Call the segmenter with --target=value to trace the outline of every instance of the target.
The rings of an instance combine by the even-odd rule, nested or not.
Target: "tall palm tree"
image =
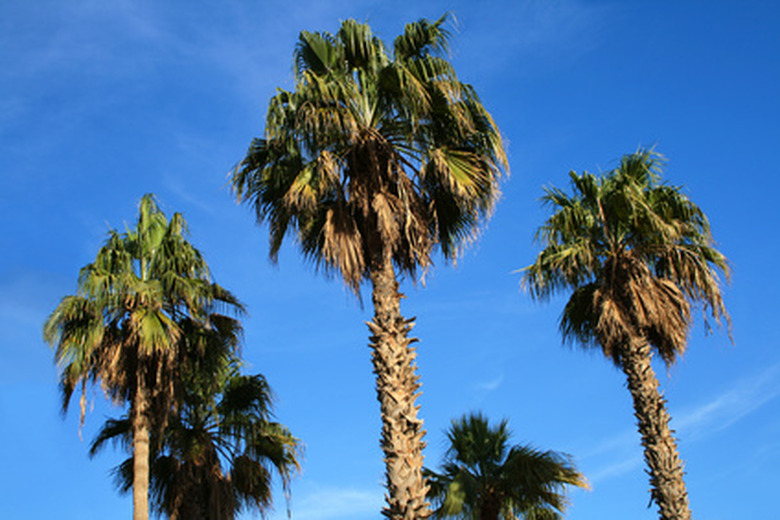
[[[186,222],[178,212],[168,220],[151,195],[145,195],[140,202],[136,226],[122,233],[112,230],[93,263],[81,269],[78,294],[64,297],[44,324],[44,339],[55,348],[55,359],[62,368],[60,381],[65,410],[77,386],[82,386],[81,420],[85,419],[85,386],[99,383],[113,401],[128,404],[132,431],[134,475],[133,488],[134,520],[148,520],[148,475],[149,445],[153,414],[170,408],[177,395],[177,371],[186,356],[180,323],[186,320],[204,327],[241,328],[228,316],[215,312],[215,306],[219,305],[231,312],[241,312],[242,306],[230,293],[211,281],[208,267],[199,252],[187,240]]]
[[[520,517],[529,520],[557,520],[567,505],[566,486],[588,487],[585,479],[576,469],[569,456],[551,451],[539,451],[524,445],[509,446],[510,433],[507,421],[503,420],[496,426],[490,426],[486,417],[480,414],[470,414],[453,421],[447,433],[449,444],[440,473],[430,470],[425,470],[431,488],[429,494],[433,502],[438,505],[435,514],[437,518],[455,517],[470,520],[513,520]]]
[[[602,176],[570,173],[573,196],[555,188],[547,189],[543,201],[555,210],[537,234],[544,247],[533,264],[525,268],[524,283],[535,298],[545,298],[559,291],[573,290],[562,314],[560,326],[564,339],[576,342],[586,348],[597,347],[625,373],[632,398],[650,477],[652,499],[658,506],[662,520],[690,519],[687,491],[683,479],[683,466],[669,422],[670,418],[651,363],[655,351],[669,367],[685,350],[691,321],[691,304],[702,303],[705,319],[708,313],[718,322],[729,319],[722,298],[718,272],[729,274],[727,259],[715,248],[707,217],[679,188],[659,183],[663,158],[649,149],[623,156],[618,168]]]
[[[215,372],[211,362],[184,373],[185,395],[179,408],[172,410],[165,429],[160,431],[160,438],[151,453],[150,466],[152,504],[155,512],[173,520],[233,520],[243,509],[253,509],[264,514],[272,505],[272,472],[277,473],[286,491],[291,477],[299,468],[300,442],[281,424],[273,421],[271,412],[272,394],[267,382],[261,375],[245,376],[238,374],[238,362],[234,359]],[[93,441],[90,452],[93,456],[112,441],[128,446],[132,430],[129,417],[108,420]],[[119,491],[126,492],[133,486],[133,459],[128,459],[115,469]]]
[[[386,463],[387,504],[383,514],[392,519],[426,518],[429,514],[422,471],[423,426],[415,402],[420,386],[409,332],[414,322],[401,316],[398,276],[415,277],[418,270],[430,267],[433,248],[439,246],[446,259],[454,259],[460,247],[474,237],[480,223],[490,214],[498,194],[498,183],[507,164],[500,133],[472,87],[459,81],[451,64],[444,57],[449,42],[445,16],[436,21],[421,20],[407,25],[404,32],[396,38],[391,51],[366,25],[347,19],[336,34],[301,32],[295,52],[295,90],[281,90],[271,99],[263,138],[254,139],[246,155],[233,172],[232,184],[238,199],[253,206],[258,221],[270,225],[270,257],[275,260],[287,232],[294,234],[305,256],[328,271],[337,272],[357,294],[363,281],[371,282],[374,317],[369,326],[377,393],[383,422],[381,443]]]

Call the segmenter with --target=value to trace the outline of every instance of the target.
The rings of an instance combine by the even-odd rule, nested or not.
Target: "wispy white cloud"
[[[29,270],[15,270],[8,272],[0,272],[0,328],[3,332],[0,336],[0,383],[4,384],[31,381],[51,383],[53,374],[53,366],[50,350],[46,347],[41,334],[43,324],[48,314],[54,310],[59,294],[66,294],[67,290],[60,279],[46,272],[37,272]]]
[[[674,423],[677,430],[690,439],[700,438],[709,435],[727,428],[766,405],[766,404],[780,396],[780,363],[769,367],[758,373],[735,382],[729,389],[708,402],[691,409],[683,411],[675,416]]]
[[[125,56],[131,44],[151,45],[157,49],[169,39],[168,32],[161,25],[159,19],[141,3],[128,1],[104,2],[87,0],[75,3],[50,2],[46,8],[38,10],[34,16],[37,26],[28,36],[18,34],[14,46],[24,59],[14,59],[10,72],[17,76],[37,77],[42,74],[49,75],[54,72],[71,70],[79,73],[104,74],[114,75],[123,70],[132,73],[129,61],[118,62],[116,58],[118,52]],[[134,61],[135,65],[146,66],[143,61]],[[33,17],[31,12],[23,16]]]
[[[46,274],[30,271],[21,271],[2,276],[0,280],[0,320],[13,325],[13,329],[5,329],[5,335],[15,330],[32,328],[36,330],[40,328],[47,315],[52,309],[46,309],[44,302],[51,300],[52,290],[50,286],[54,281],[46,276]]]
[[[587,477],[590,483],[593,484],[615,477],[621,476],[634,471],[643,463],[641,453],[636,453],[596,469],[595,471],[587,473]]]
[[[484,382],[477,383],[476,388],[479,390],[490,392],[495,390],[499,388],[504,380],[504,374],[502,373],[496,377],[488,381]]]
[[[738,380],[726,390],[711,400],[686,410],[672,414],[672,425],[680,437],[684,437],[687,443],[694,442],[728,428],[757,411],[780,396],[780,362],[752,375]],[[603,464],[588,472],[589,480],[593,483],[625,474],[634,470],[643,463],[638,435],[635,430],[626,430],[600,443],[582,456],[584,461],[590,458],[606,460]]]
[[[581,454],[582,458],[598,457],[605,454],[613,454],[617,452],[624,453],[627,449],[629,450],[638,444],[637,436],[635,430],[624,430],[624,431],[602,441]]]
[[[586,474],[591,484],[628,473],[634,470],[642,461],[639,445],[639,438],[635,429],[627,429],[602,441],[590,449],[583,452],[578,458],[583,461],[583,466],[590,465],[590,469],[586,469]]]
[[[599,30],[611,16],[612,7],[576,0],[525,0],[516,3],[508,16],[496,16],[496,11],[503,6],[481,7],[464,20],[464,30],[478,32],[489,30],[495,37],[478,39],[462,49],[464,61],[484,70],[500,70],[521,58],[527,67],[531,61],[548,64],[554,62],[560,64],[591,50],[599,45]]]
[[[216,211],[213,204],[205,201],[203,197],[199,197],[193,194],[193,190],[187,188],[179,177],[169,173],[164,174],[164,183],[166,188],[178,198],[190,205],[196,207],[202,211],[211,215],[215,215]]]

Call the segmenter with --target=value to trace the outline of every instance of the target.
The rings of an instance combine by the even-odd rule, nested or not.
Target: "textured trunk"
[[[429,505],[426,500],[427,486],[422,475],[424,440],[423,422],[417,416],[419,407],[415,403],[420,385],[414,361],[416,357],[415,349],[410,345],[416,340],[407,336],[413,325],[413,320],[405,320],[400,314],[400,293],[391,260],[386,255],[384,260],[374,265],[371,271],[372,295],[375,313],[372,322],[367,323],[372,334],[370,341],[376,384],[377,396],[381,406],[382,428],[381,442],[386,468],[386,506],[382,513],[390,520],[421,520],[430,517]]]
[[[149,520],[149,502],[148,498],[149,478],[149,457],[150,427],[148,415],[148,392],[145,386],[142,376],[139,372],[137,392],[135,397],[133,421],[133,520]]]
[[[686,488],[683,478],[684,470],[673,434],[669,426],[670,419],[664,399],[658,388],[659,384],[651,365],[652,352],[647,342],[641,338],[630,342],[621,360],[622,368],[628,379],[628,387],[633,399],[635,412],[644,450],[644,456],[649,470],[652,500],[658,505],[661,520],[690,520],[691,516]]]

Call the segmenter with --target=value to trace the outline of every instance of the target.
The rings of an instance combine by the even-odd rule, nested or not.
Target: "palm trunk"
[[[134,405],[133,426],[133,520],[149,520],[149,512],[148,490],[149,486],[149,455],[150,427],[148,415],[148,393],[142,373],[139,370],[137,388]]]
[[[644,456],[649,469],[652,500],[659,506],[660,520],[690,520],[691,516],[686,488],[683,478],[684,470],[673,433],[669,426],[670,417],[666,409],[665,400],[659,390],[659,383],[651,365],[652,353],[647,341],[642,338],[629,341],[628,347],[621,357],[621,366],[628,379],[628,387],[633,399],[635,412],[644,450]]]
[[[413,319],[405,320],[400,314],[400,292],[391,260],[385,255],[384,260],[373,267],[370,274],[373,289],[372,298],[375,312],[373,320],[367,324],[372,334],[370,341],[376,384],[377,396],[381,406],[382,428],[381,442],[386,468],[386,506],[383,510],[384,516],[391,520],[422,520],[431,516],[426,496],[428,489],[422,474],[424,440],[423,421],[417,417],[419,406],[414,404],[421,386],[414,361],[416,357],[415,348],[410,346],[416,339],[407,337],[413,325]]]

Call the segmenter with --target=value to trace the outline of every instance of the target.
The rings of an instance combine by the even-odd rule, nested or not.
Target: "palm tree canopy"
[[[566,485],[587,487],[586,479],[576,470],[569,456],[551,451],[539,451],[528,446],[508,444],[511,436],[506,419],[495,426],[491,426],[482,414],[470,414],[453,421],[447,433],[449,444],[440,474],[426,469],[432,501],[439,506],[434,514],[439,518],[453,517],[471,520],[488,520],[492,518],[514,519],[519,517],[530,519],[559,518],[559,513],[564,511],[568,503],[565,493]]]
[[[722,297],[718,270],[729,276],[729,266],[725,257],[715,247],[708,220],[702,210],[683,193],[681,188],[659,183],[664,158],[652,150],[641,149],[636,153],[624,156],[618,167],[604,175],[570,173],[572,196],[556,188],[547,188],[542,201],[553,209],[553,213],[538,231],[537,236],[543,247],[535,262],[524,269],[523,285],[537,298],[544,298],[563,290],[574,289],[562,315],[561,328],[564,338],[588,346],[597,345],[619,365],[620,347],[629,337],[645,337],[668,364],[684,352],[691,321],[690,302],[702,303],[706,324],[707,313],[719,324],[722,319],[729,320]]]
[[[286,492],[291,479],[300,467],[301,443],[281,424],[272,420],[273,393],[262,375],[242,375],[238,373],[238,360],[232,358],[220,367],[214,366],[214,360],[202,359],[184,373],[185,393],[181,406],[172,411],[151,452],[150,471],[152,506],[157,513],[173,519],[208,518],[216,520],[232,520],[240,511],[252,509],[264,514],[272,505],[272,474],[278,475]],[[90,453],[94,456],[110,442],[117,443],[126,449],[130,446],[131,425],[129,417],[107,420],[92,442]],[[127,459],[115,469],[116,484],[121,492],[130,491],[133,480],[132,459]]]
[[[155,393],[173,395],[175,378],[170,376],[181,360],[182,327],[187,324],[233,330],[240,335],[240,324],[221,310],[235,314],[243,312],[242,304],[229,292],[212,281],[208,267],[200,253],[187,239],[187,225],[181,214],[175,213],[169,221],[152,195],[148,194],[141,199],[137,224],[123,233],[113,230],[93,261],[80,271],[78,294],[64,297],[44,325],[44,339],[55,347],[55,360],[62,367],[61,384],[65,410],[77,385],[100,382],[108,395],[120,402],[131,402],[137,386],[136,374],[140,371]],[[82,420],[85,403],[82,398]]]
[[[188,342],[183,339],[183,326],[240,332],[240,325],[232,318],[214,312],[221,308],[237,314],[242,311],[241,305],[233,295],[211,281],[207,265],[198,251],[187,239],[186,223],[178,212],[169,221],[151,194],[141,199],[136,226],[122,233],[112,230],[94,262],[84,267],[80,272],[78,294],[64,297],[44,325],[44,339],[55,348],[55,358],[61,369],[60,382],[63,395],[63,410],[67,409],[74,390],[80,384],[82,388],[81,419],[83,423],[86,410],[86,385],[99,382],[108,396],[117,402],[129,405],[128,413],[132,429],[133,519],[148,520],[149,457],[150,427],[163,428],[180,390],[178,375],[190,354]]]
[[[270,100],[264,137],[253,141],[246,155],[233,172],[232,185],[239,200],[253,205],[258,220],[270,225],[271,255],[275,260],[285,234],[294,232],[305,255],[318,265],[339,273],[355,291],[375,263],[391,258],[399,272],[414,275],[418,267],[428,267],[433,246],[438,244],[446,258],[453,258],[492,209],[498,195],[498,182],[508,165],[499,131],[472,87],[459,81],[451,64],[445,58],[448,45],[447,15],[435,21],[422,20],[408,24],[389,49],[366,25],[347,19],[336,34],[302,31],[295,52],[295,90],[281,90]]]

